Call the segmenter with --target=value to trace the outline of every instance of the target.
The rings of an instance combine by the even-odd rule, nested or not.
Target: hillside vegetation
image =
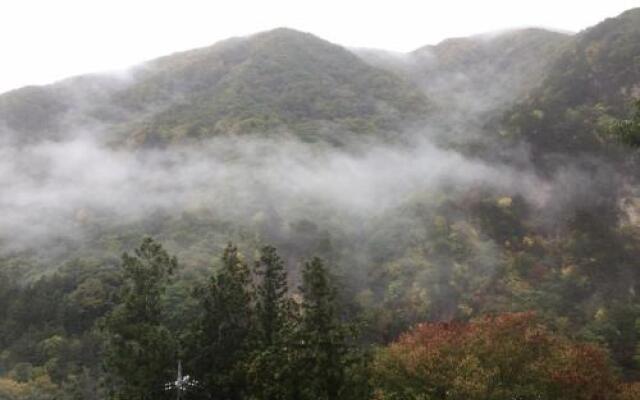
[[[367,65],[345,49],[310,35],[286,29],[278,29],[245,38],[228,40],[210,47],[177,54],[148,62],[121,77],[111,78],[88,76],[70,79],[49,87],[20,89],[0,96],[0,119],[8,132],[25,141],[68,134],[74,130],[89,129],[96,125],[110,124],[104,129],[108,140],[137,146],[167,144],[192,139],[204,139],[223,134],[266,133],[280,130],[298,135],[306,140],[341,140],[336,131],[359,133],[388,133],[405,127],[408,121],[418,122],[428,110],[428,99],[400,77]]]
[[[175,380],[178,363],[195,381],[183,398],[274,399],[462,399],[627,400],[639,398],[640,386],[640,190],[637,177],[640,136],[640,9],[633,9],[574,35],[531,28],[449,40],[405,54],[345,48],[300,31],[278,29],[152,60],[120,74],[80,76],[44,87],[25,87],[0,96],[0,399],[175,399],[175,388],[164,392],[164,384]]]
[[[533,93],[506,116],[506,125],[510,127],[509,133],[522,137],[532,144],[536,153],[575,153],[580,152],[601,153],[606,144],[606,127],[610,117],[622,117],[631,110],[633,100],[640,96],[640,60],[638,56],[640,49],[640,10],[633,9],[579,33],[550,68],[544,81]]]

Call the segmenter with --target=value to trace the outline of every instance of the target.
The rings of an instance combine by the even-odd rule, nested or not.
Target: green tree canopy
[[[121,294],[121,302],[107,317],[103,327],[106,336],[105,363],[110,379],[111,388],[115,399],[130,400],[148,400],[162,398],[164,384],[172,378],[176,352],[176,339],[163,323],[164,308],[163,303],[163,294],[170,277],[178,266],[176,258],[169,255],[160,244],[147,237],[133,255],[123,254],[121,265],[124,282]]]

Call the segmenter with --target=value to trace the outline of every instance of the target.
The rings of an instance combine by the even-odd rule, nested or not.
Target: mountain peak
[[[636,7],[638,8],[633,8],[625,11],[618,16],[617,18],[623,18],[640,20],[640,7]]]
[[[314,35],[308,32],[302,31],[287,27],[278,27],[273,29],[260,32],[250,35],[249,38],[255,37],[266,36],[278,37],[282,38],[301,37],[313,37],[321,40]]]
[[[118,87],[96,100],[90,97],[88,114],[102,124],[114,127],[110,141],[127,142],[133,145],[171,142],[203,138],[219,135],[282,130],[314,140],[320,135],[343,136],[350,133],[394,132],[406,123],[423,118],[427,108],[426,96],[402,78],[390,72],[370,66],[346,49],[310,34],[287,28],[278,28],[245,37],[226,40],[208,47],[177,53],[147,62],[132,71],[130,80],[125,87]],[[45,104],[42,108],[44,123],[36,127],[56,127],[55,121],[68,121],[67,108],[50,108]],[[9,115],[27,115],[32,98],[17,99],[12,95],[7,103],[16,104]],[[41,88],[50,97],[44,96],[42,102],[48,103],[50,98],[64,100],[63,104],[73,103],[74,98],[49,86]],[[9,128],[15,131],[25,130],[23,137],[52,135],[43,128],[34,133],[31,129],[22,129],[10,119]],[[74,85],[75,79],[67,85],[74,94],[92,85]],[[63,134],[71,128],[64,125],[56,133]],[[2,100],[0,96],[0,125],[2,121]],[[79,109],[71,104],[68,109]],[[25,111],[19,114],[14,108]],[[340,139],[330,138],[334,143]]]
[[[498,47],[506,42],[520,41],[516,45],[527,46],[531,41],[548,40],[558,40],[569,38],[571,34],[555,30],[551,30],[539,27],[527,27],[525,28],[509,29],[492,32],[488,32],[466,37],[457,37],[445,39],[435,45],[426,45],[415,50],[411,53],[417,55],[435,51],[444,52],[456,49],[463,50],[471,48],[479,48],[483,47],[487,48],[494,47]]]

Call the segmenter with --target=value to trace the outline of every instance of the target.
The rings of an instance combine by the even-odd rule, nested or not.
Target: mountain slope
[[[622,116],[634,98],[640,97],[640,9],[632,9],[615,18],[611,18],[578,34],[552,65],[544,82],[524,101],[508,113],[505,121],[509,127],[509,133],[518,138],[523,138],[531,143],[538,155],[550,152],[560,153],[597,152],[602,148],[603,140],[597,131],[609,116]]]
[[[401,129],[405,123],[420,119],[428,109],[426,97],[402,79],[388,72],[369,66],[345,49],[310,35],[286,29],[278,29],[246,38],[228,40],[210,47],[176,54],[149,62],[133,70],[129,76],[121,77],[88,76],[68,80],[51,86],[20,89],[0,96],[0,126],[23,139],[56,136],[76,127],[75,121],[91,126],[91,122],[106,125],[112,141],[136,144],[158,144],[225,134],[286,130],[310,139],[318,135],[341,135],[345,132],[378,132]]]
[[[571,35],[539,29],[530,28],[477,36],[447,39],[436,45],[425,46],[405,55],[401,55],[369,50],[358,50],[358,54],[365,60],[373,65],[403,73],[423,89],[441,108],[449,112],[453,109],[469,115],[485,114],[507,107],[515,100],[521,98],[540,83],[549,66],[557,55],[559,50],[571,40]],[[456,118],[464,117],[456,113]]]
[[[539,83],[557,53],[570,39],[570,35],[534,28],[511,31],[490,36],[482,36],[466,38],[448,39],[435,46],[427,46],[413,52],[414,57],[418,58],[420,80],[426,92],[433,93],[435,98],[442,99],[443,104],[473,111],[485,112],[502,108],[524,95]]]

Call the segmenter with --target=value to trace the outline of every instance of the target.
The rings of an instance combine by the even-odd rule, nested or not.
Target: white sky
[[[77,74],[123,68],[145,60],[177,51],[208,45],[228,37],[248,34],[281,26],[285,26],[313,33],[330,41],[347,46],[380,48],[399,51],[408,51],[426,44],[434,44],[447,37],[463,36],[514,27],[537,26],[573,31],[578,31],[632,7],[640,7],[640,0],[396,0],[390,1],[362,0],[224,0],[0,0],[0,92],[30,84],[43,84]]]

